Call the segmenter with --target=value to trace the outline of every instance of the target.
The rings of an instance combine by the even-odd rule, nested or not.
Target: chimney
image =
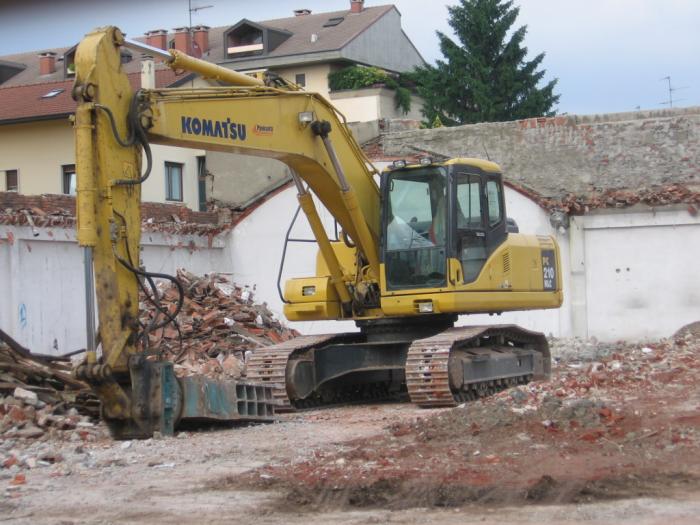
[[[364,0],[350,0],[351,13],[359,13],[363,11],[363,8]]]
[[[194,43],[198,47],[201,54],[206,53],[209,49],[209,31],[210,27],[203,25],[198,25],[193,28],[194,36],[193,34]]]
[[[155,89],[155,66],[154,61],[152,56],[143,53],[141,61],[141,89]]]
[[[146,32],[146,44],[163,50],[167,50],[167,31],[162,29],[157,29]]]
[[[46,75],[54,73],[56,70],[56,53],[52,52],[44,52],[39,54],[39,61],[40,75]]]
[[[296,9],[298,10],[294,10],[294,15],[297,16],[303,16],[310,15],[312,11],[309,9]]]
[[[190,31],[188,27],[174,28],[175,35],[174,40],[174,48],[182,52],[187,54],[191,54],[191,35]]]

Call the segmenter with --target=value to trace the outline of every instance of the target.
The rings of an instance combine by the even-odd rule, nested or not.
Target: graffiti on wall
[[[25,304],[24,303],[20,303],[18,311],[18,318],[20,326],[21,329],[25,329],[27,325],[27,309]]]

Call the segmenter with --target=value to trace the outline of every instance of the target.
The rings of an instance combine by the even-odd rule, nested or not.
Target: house
[[[4,58],[0,62],[0,78],[6,78],[0,88],[0,191],[16,191],[26,194],[75,194],[75,170],[73,128],[69,119],[76,106],[71,96],[74,72],[71,67],[75,48],[39,53],[25,53]],[[203,152],[195,152],[168,146],[153,145],[154,173],[143,185],[143,200],[182,203],[193,209],[199,209],[199,189],[197,183],[198,157],[203,158]],[[154,78],[157,87],[178,87],[192,81],[186,75],[176,73],[163,65],[155,66]],[[124,68],[133,87],[138,89],[142,83],[141,62],[125,51],[121,56]]]
[[[326,96],[346,117],[360,141],[378,134],[379,120],[403,116],[395,107],[393,91],[381,86],[338,92],[329,90],[328,74],[350,65],[376,66],[391,72],[403,72],[425,63],[401,28],[400,14],[394,5],[366,7],[361,0],[349,0],[348,9],[317,14],[305,9],[296,10],[291,17],[256,22],[244,19],[230,26],[178,28],[169,33],[162,29],[152,30],[139,39],[161,49],[174,48],[223,66],[250,73],[264,71],[274,74]],[[0,191],[18,191],[26,194],[75,193],[75,179],[72,129],[68,118],[75,108],[71,95],[75,47],[24,53],[0,57]],[[236,207],[243,207],[286,182],[289,175],[285,166],[277,161],[246,156],[153,145],[154,170],[143,186],[143,200],[180,203],[194,209],[205,209],[208,200]],[[134,87],[154,82],[156,87],[176,87],[208,85],[205,81],[189,74],[176,74],[160,62],[154,63],[123,49],[122,64]],[[419,118],[420,101],[415,99],[408,117]],[[154,71],[155,80],[149,78],[149,71]]]

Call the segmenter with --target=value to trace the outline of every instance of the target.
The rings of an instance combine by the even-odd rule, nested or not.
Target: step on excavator
[[[427,157],[411,165],[400,161],[378,174],[349,131],[345,118],[324,98],[272,74],[249,76],[172,50],[165,51],[128,39],[115,27],[104,27],[87,34],[76,49],[74,96],[78,104],[75,116],[78,239],[85,252],[88,347],[86,362],[75,371],[90,384],[102,400],[103,416],[115,437],[147,437],[157,431],[168,433],[187,420],[266,420],[275,412],[405,393],[420,407],[448,407],[535,379],[548,378],[551,358],[545,336],[511,325],[455,327],[458,315],[560,307],[563,298],[559,249],[553,237],[521,234],[506,214],[501,169],[493,162],[468,157],[437,161]],[[305,336],[255,351],[249,361],[246,382],[222,382],[199,377],[180,379],[148,344],[148,334],[174,320],[177,315],[160,307],[154,279],[177,279],[146,271],[139,262],[141,185],[152,171],[151,143],[275,158],[288,167],[319,252],[314,276],[288,279],[281,294],[288,321],[355,320],[359,332]],[[191,72],[211,84],[205,87],[133,90],[120,65],[121,46],[152,55],[173,69]],[[139,288],[156,306],[161,315],[144,327],[139,321]],[[318,205],[328,210],[340,228],[340,235],[330,236],[319,217]],[[98,301],[99,331],[94,330],[93,292]]]

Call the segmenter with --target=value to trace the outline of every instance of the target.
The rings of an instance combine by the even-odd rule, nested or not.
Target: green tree
[[[419,87],[419,93],[425,100],[424,112],[427,122],[433,122],[437,116],[444,125],[452,125],[491,121],[504,121],[539,116],[550,116],[560,96],[553,93],[557,80],[553,80],[540,87],[546,70],[538,70],[544,57],[544,52],[527,61],[527,48],[522,44],[528,28],[524,26],[510,32],[519,14],[519,7],[513,7],[513,0],[461,0],[458,5],[449,7],[449,23],[460,43],[438,31],[441,51],[445,59],[436,61],[436,66],[418,67],[414,73],[414,78]]]

